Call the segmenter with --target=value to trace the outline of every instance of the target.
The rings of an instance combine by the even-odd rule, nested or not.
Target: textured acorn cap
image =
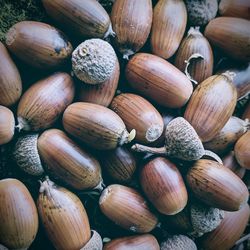
[[[110,78],[115,68],[117,57],[113,48],[109,43],[101,39],[89,39],[80,44],[72,53],[72,67],[73,71],[77,78],[86,83],[92,84],[96,84],[101,83],[105,81]]]
[[[173,235],[166,240],[161,243],[160,248],[162,250],[197,250],[196,244],[195,244],[193,240],[192,241],[189,237],[182,235]]]
[[[97,232],[93,230],[91,230],[92,235],[90,239],[85,246],[80,249],[81,250],[102,250],[103,248],[103,244],[102,239],[98,232]]]
[[[14,149],[13,154],[15,160],[17,164],[22,170],[31,175],[38,176],[43,174],[44,172],[41,161],[38,151],[37,146],[37,142],[39,134],[28,134],[20,137],[17,142]]]
[[[205,205],[201,204],[192,204],[191,207],[190,211],[191,217],[191,221],[193,228],[195,232],[198,237],[202,236],[203,234],[211,231],[217,228],[220,224],[224,217],[224,211],[217,208],[209,207]]]

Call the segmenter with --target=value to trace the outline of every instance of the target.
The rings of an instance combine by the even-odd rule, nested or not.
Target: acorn
[[[79,190],[94,189],[102,189],[102,181],[101,168],[99,162],[89,153],[82,149],[74,142],[62,131],[58,129],[49,129],[42,133],[39,137],[37,142],[37,146],[39,154],[49,174],[61,180],[67,184],[71,187]]]
[[[236,158],[238,163],[239,163],[241,167],[248,169],[250,169],[250,131],[248,131],[248,132],[241,136],[235,145],[234,150],[235,154],[235,158]]]
[[[42,0],[43,5],[48,15],[53,19],[63,28],[76,36],[81,39],[92,38],[105,38],[109,36],[109,35],[114,36],[114,32],[113,32],[110,19],[108,14],[99,2],[95,0],[83,0],[85,1],[77,0],[52,0],[54,1],[46,0]]]
[[[157,56],[151,54],[143,53],[137,53],[128,63],[126,67],[125,74],[129,84],[135,91],[148,98],[165,107],[174,108],[179,108],[185,105],[189,99],[193,91],[193,87],[192,84],[186,76],[174,66],[163,59]]]
[[[47,178],[44,182],[41,182],[40,193],[37,201],[37,205],[40,219],[44,227],[48,237],[56,249],[79,249],[83,247],[90,240],[91,236],[89,221],[84,207],[79,198],[74,194],[68,190],[62,187],[56,185],[51,181]]]
[[[132,150],[139,152],[149,153],[154,154],[172,157],[188,161],[198,160],[205,155],[209,156],[215,159],[219,162],[222,162],[220,158],[215,154],[211,151],[205,150],[199,137],[193,127],[182,117],[177,117],[169,122],[166,127],[165,134],[165,143],[164,147],[158,148],[150,147],[138,144],[132,145]]]
[[[180,44],[184,34],[187,22],[187,13],[186,9],[185,4],[182,0],[159,0],[154,8],[153,19],[151,34],[150,40],[152,53],[165,59],[167,59],[174,55],[178,48]],[[178,18],[176,18],[176,13],[178,13]]]
[[[68,106],[63,115],[63,124],[64,128],[67,132],[83,142],[88,145],[96,149],[103,150],[115,149],[117,147],[126,143],[128,143],[134,139],[136,133],[134,129],[129,133],[126,129],[124,122],[122,120],[116,113],[109,109],[100,105],[89,103],[81,102],[77,102],[79,103],[74,103]]]
[[[90,84],[79,84],[77,94],[77,100],[80,102],[88,102],[98,104],[107,107],[109,106],[116,92],[119,80],[120,72],[120,67],[118,59],[116,61],[115,68],[113,72],[110,77],[107,80],[100,84],[94,84],[96,85]]]
[[[240,238],[246,227],[249,219],[250,213],[249,205],[245,204],[239,211],[233,212],[225,212],[225,216],[220,225],[213,231],[204,235],[201,239],[200,242],[201,247],[208,250],[220,249],[223,250],[231,249],[239,238]]]
[[[209,43],[199,30],[199,27],[191,27],[188,32],[186,37],[182,41],[176,55],[174,65],[180,70],[185,73],[193,83],[197,84],[201,82],[211,76],[213,72],[213,52],[211,47]],[[195,57],[196,53],[198,55]]]
[[[22,83],[19,71],[8,52],[4,45],[0,42],[0,55],[1,59],[0,70],[0,94],[1,92],[0,101],[0,105],[3,105],[8,107],[14,105],[19,99],[21,95],[22,91]]]
[[[195,242],[188,237],[184,235],[180,235],[174,235],[169,237],[165,240],[161,242],[160,249],[163,250],[197,250],[197,246],[196,246]]]
[[[100,162],[102,163],[102,167],[104,171],[105,172],[115,181],[119,183],[129,183],[132,181],[137,165],[137,160],[135,156],[126,147],[122,146],[123,147],[117,147],[116,149],[112,150],[106,151],[102,154],[100,158]]]
[[[144,234],[142,235],[134,236],[130,236],[118,238],[112,240],[106,244],[104,246],[103,250],[126,250],[124,249],[131,250],[135,249],[138,250],[143,250],[147,249],[154,250],[160,250],[160,247],[156,239],[153,235],[149,234]]]
[[[204,147],[207,149],[211,150],[219,154],[222,154],[230,150],[238,139],[245,133],[247,132],[250,127],[250,123],[248,119],[244,120],[234,116],[231,116],[225,125],[220,131],[212,140],[205,143],[204,142]]]
[[[22,170],[27,173],[31,175],[38,176],[43,175],[44,171],[38,151],[37,144],[39,134],[34,133],[36,134],[26,134],[19,137],[15,145],[13,152],[13,156],[17,164],[20,168]]]
[[[168,215],[173,215],[179,213],[185,207],[187,203],[188,197],[187,191],[183,180],[181,174],[175,164],[166,159],[162,157],[157,157],[147,163],[142,169],[140,175],[140,182],[143,190],[145,194],[150,201],[156,208],[160,213]]]
[[[75,88],[73,82],[72,78],[66,73],[58,72],[33,84],[24,94],[20,100],[17,110],[17,115],[18,123],[17,127],[19,130],[32,131],[37,131],[51,127],[59,117],[68,105],[73,101]]]
[[[38,216],[36,206],[29,191],[23,183],[16,179],[1,179],[0,182],[0,242],[9,249],[28,249],[34,240],[36,236],[38,229]]]
[[[236,89],[232,83],[235,74],[231,72],[227,72],[220,75],[214,75],[208,78],[198,85],[193,94],[187,106],[184,114],[184,118],[192,125],[203,142],[207,142],[214,138],[225,125],[231,116],[235,108],[237,100],[237,93]],[[222,92],[225,95],[221,95]]]
[[[12,111],[6,107],[0,105],[0,145],[6,144],[7,143],[11,141],[14,136],[15,126],[15,119]]]
[[[115,42],[118,48],[124,59],[128,59],[130,55],[132,55],[141,49],[146,42],[150,32],[152,21],[153,12],[152,7],[152,0],[137,1],[139,0],[116,0],[113,5],[111,13],[111,19],[114,31],[116,33]]]
[[[154,229],[158,223],[158,219],[156,215],[151,212],[147,204],[147,201],[142,197],[140,193],[134,189],[122,185],[114,184],[107,187],[102,193],[99,200],[99,205],[101,210],[107,217],[118,225],[125,229],[129,230],[136,233],[147,233]]]
[[[102,250],[103,248],[103,243],[102,239],[100,235],[97,231],[93,230],[91,230],[91,236],[90,240],[86,243],[86,245],[79,250]]]
[[[139,142],[147,144],[156,141],[160,137],[163,132],[164,125],[163,120],[160,114],[152,104],[142,97],[138,95],[128,93],[124,93],[115,97],[111,103],[110,108],[121,117],[125,124],[128,130],[132,130],[134,128],[136,131],[136,135],[135,140]]]
[[[222,165],[214,161],[205,159],[197,160],[191,169],[187,174],[187,182],[190,188],[194,195],[206,204],[212,207],[219,208],[223,210],[230,211],[236,211],[240,209],[247,203],[249,196],[248,190],[246,186],[242,180],[230,170]]]
[[[48,69],[57,67],[65,63],[71,54],[73,49],[71,44],[62,32],[52,26],[45,23],[32,21],[23,21],[17,23],[9,29],[6,35],[6,44],[9,50],[14,54],[20,59],[29,65],[41,69]]]
[[[250,30],[249,28],[250,24],[250,20],[246,20],[242,18],[230,17],[217,17],[209,22],[209,23],[206,27],[204,34],[207,38],[211,44],[219,48],[223,51],[229,56],[236,60],[244,61],[248,62],[250,59]]]
[[[82,81],[89,84],[96,84],[103,83],[111,77],[116,65],[117,61],[117,57],[114,50],[111,45],[107,42],[100,39],[89,39],[80,44],[72,53],[72,69],[77,78]]]

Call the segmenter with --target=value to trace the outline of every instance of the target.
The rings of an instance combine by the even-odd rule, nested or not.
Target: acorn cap
[[[90,239],[85,246],[80,249],[81,250],[102,250],[103,248],[103,244],[102,239],[99,233],[94,230],[91,230],[91,237]]]
[[[17,164],[22,170],[31,175],[38,176],[43,174],[44,172],[41,161],[38,151],[37,146],[37,142],[39,134],[28,134],[21,136],[16,143],[13,153],[14,158]]]
[[[188,237],[184,235],[173,235],[166,240],[161,243],[160,249],[163,250],[197,250],[196,244],[195,244],[193,240],[192,240]]]

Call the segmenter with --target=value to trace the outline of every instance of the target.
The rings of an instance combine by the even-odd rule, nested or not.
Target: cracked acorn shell
[[[109,242],[105,244],[103,250],[134,250],[132,249],[141,250],[149,249],[152,250],[160,250],[160,247],[156,239],[153,235],[149,234],[145,234],[141,235],[135,236],[130,236],[118,238],[114,239]]]
[[[48,77],[41,80],[32,85],[22,96],[18,105],[17,112],[18,125],[17,126],[20,130],[31,131],[37,131],[45,129],[52,126],[62,113],[68,105],[72,102],[74,97],[75,89],[72,78],[66,73],[61,72],[57,72]]]
[[[22,83],[19,71],[12,59],[5,46],[0,41],[0,55],[1,59],[0,70],[0,94],[1,92],[0,101],[0,105],[3,105],[8,107],[11,106],[16,103],[19,99],[21,95],[22,91]]]
[[[116,113],[109,109],[100,105],[84,102],[79,102],[71,104],[67,107],[63,115],[63,124],[64,128],[67,132],[83,142],[87,145],[100,150],[105,150],[114,149],[120,145],[128,143],[134,139],[135,135],[135,131],[134,129],[129,133],[126,129],[124,122],[122,120]]]
[[[39,154],[49,174],[59,179],[70,186],[78,190],[84,190],[88,189],[101,188],[102,181],[101,168],[99,162],[89,153],[82,149],[74,142],[62,131],[58,129],[51,129],[47,130],[40,135],[38,139],[37,146]]]
[[[143,1],[139,0],[116,0],[113,5],[111,13],[111,19],[114,31],[116,33],[115,42],[117,45],[118,49],[123,56],[124,59],[128,59],[129,56],[132,55],[141,49],[146,42],[150,32],[152,21],[153,12],[152,7],[152,0],[146,0]]]
[[[235,74],[231,72],[227,72],[220,75],[214,75],[208,78],[198,85],[190,99],[185,111],[184,117],[193,127],[203,142],[207,142],[214,138],[225,125],[231,116],[235,108],[237,100],[237,93],[236,89],[232,83]]]
[[[57,22],[57,24],[69,31],[69,32],[82,39],[91,38],[105,38],[110,35],[114,35],[114,32],[112,30],[111,22],[108,14],[99,2],[95,0],[52,0],[42,0],[43,5],[48,15]]]
[[[37,205],[40,219],[44,227],[48,237],[56,249],[61,250],[75,249],[76,250],[84,247],[91,238],[91,234],[89,222],[85,209],[79,198],[74,194],[68,190],[62,187],[56,185],[47,178],[45,181],[41,183],[40,192],[37,202]]]
[[[125,229],[129,230],[135,233],[147,233],[153,230],[156,226],[158,222],[157,216],[151,212],[144,197],[137,191],[135,189],[121,185],[114,184],[107,187],[102,193],[99,200],[99,205],[101,210],[107,217],[118,225]]]
[[[7,143],[11,141],[14,136],[15,126],[15,119],[12,111],[6,107],[0,105],[0,145],[6,144]]]
[[[17,23],[11,27],[6,35],[6,44],[9,50],[20,59],[29,65],[41,69],[48,69],[57,67],[65,63],[71,54],[73,49],[71,44],[62,32],[52,26],[45,23],[32,21],[23,21]]]
[[[140,182],[143,190],[145,194],[150,201],[156,208],[160,213],[167,215],[173,215],[179,213],[186,206],[188,198],[187,190],[183,180],[181,174],[178,169],[173,163],[166,159],[162,157],[157,157],[146,164],[141,171],[140,176]]]
[[[187,182],[190,188],[194,195],[206,204],[212,207],[219,208],[226,211],[235,211],[239,210],[247,203],[249,196],[248,190],[244,182],[236,175],[232,171],[225,167],[223,165],[211,160],[202,159],[197,161],[196,161],[192,168],[191,168],[187,174]]]
[[[33,200],[31,195],[26,187],[23,183],[16,179],[1,179],[0,182],[0,242],[10,249],[28,249],[34,240],[36,236],[38,229],[38,215],[36,206]]]
[[[141,96],[129,93],[124,93],[115,97],[111,103],[110,108],[121,117],[125,124],[128,130],[136,129],[136,133],[135,140],[141,143],[147,144],[156,141],[161,135],[163,133],[164,125],[162,117],[153,105]]]
[[[186,76],[181,71],[171,64],[165,60],[157,56],[151,54],[145,53],[138,53],[131,58],[128,63],[125,71],[126,77],[130,86],[137,92],[143,96],[148,98],[165,107],[174,108],[179,108],[185,105],[189,99],[193,91],[193,87],[192,84]]]
[[[178,48],[180,44],[184,34],[187,22],[187,13],[185,3],[181,0],[159,0],[155,7],[154,6],[153,19],[150,41],[151,41],[151,47],[152,53],[165,59],[167,59],[174,55]],[[178,18],[175,17],[178,12]]]

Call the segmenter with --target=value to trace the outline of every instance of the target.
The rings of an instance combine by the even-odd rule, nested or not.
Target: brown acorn
[[[34,67],[41,69],[47,69],[59,66],[63,64],[69,58],[71,54],[73,49],[71,44],[62,32],[52,26],[45,23],[32,21],[23,21],[17,23],[11,27],[6,35],[6,44],[9,50],[19,58],[26,63]]]
[[[75,189],[82,190],[98,188],[102,189],[102,183],[101,168],[99,163],[93,156],[82,149],[66,135],[63,131],[56,129],[52,129],[44,131],[39,137],[37,144],[39,154],[45,166],[49,173]]]
[[[152,0],[137,1],[139,0],[116,0],[113,5],[111,13],[111,19],[114,31],[116,34],[115,41],[117,45],[119,50],[122,54],[124,59],[128,59],[129,56],[135,53],[140,50],[145,43],[149,35],[151,27],[152,21],[153,10],[152,9]]]
[[[185,207],[187,203],[188,197],[187,191],[183,180],[181,175],[177,167],[173,163],[166,159],[162,157],[157,157],[146,164],[143,168],[140,174],[140,181],[142,188],[144,192],[147,197],[160,213],[168,215],[173,215],[179,213]]]
[[[4,45],[0,42],[0,55],[1,59],[0,70],[0,94],[1,92],[0,101],[0,105],[3,105],[8,107],[11,106],[16,103],[19,99],[21,95],[22,91],[22,83],[20,75],[18,70],[15,64],[12,60],[7,50]]]
[[[31,131],[36,131],[48,128],[58,119],[61,114],[69,104],[73,101],[75,88],[73,82],[72,78],[67,73],[59,72],[37,82],[30,87],[24,94],[20,100],[17,110],[18,127],[20,130]]]
[[[165,59],[169,58],[175,53],[179,46],[183,37],[185,30],[187,22],[187,12],[185,4],[183,0],[159,0],[154,8],[153,19],[151,34],[151,47],[152,53]],[[178,13],[178,18],[176,18],[176,13]]]
[[[109,109],[100,105],[84,102],[78,102],[70,105],[65,111],[63,115],[63,125],[65,130],[72,135],[85,143],[90,146],[97,149],[104,150],[114,149],[118,146],[123,144],[128,143],[134,139],[135,135],[135,131],[134,129],[129,133],[126,129],[124,122],[122,120],[116,113]]]
[[[128,63],[125,71],[126,77],[130,86],[136,90],[140,94],[151,99],[157,103],[165,107],[175,108],[179,108],[185,105],[189,99],[193,91],[193,87],[192,84],[186,76],[174,66],[163,59],[157,56],[151,54],[143,53],[137,53]]]
[[[164,125],[163,120],[160,114],[154,107],[152,104],[142,97],[138,95],[128,93],[124,93],[115,97],[111,103],[110,108],[121,117],[125,124],[128,130],[132,130],[134,128],[136,131],[136,135],[135,140],[141,143],[145,143],[147,144],[153,142],[158,139],[161,135],[163,131]]]
[[[145,233],[149,232],[155,228],[158,222],[157,216],[151,212],[148,206],[146,201],[139,192],[132,188],[116,184],[114,184],[107,187],[102,193],[99,200],[99,205],[101,210],[107,217],[118,225],[125,229],[138,233]]]
[[[227,72],[220,75],[214,75],[208,78],[198,85],[193,94],[188,104],[184,114],[184,118],[192,125],[203,142],[206,142],[214,138],[225,125],[231,116],[233,112],[236,105],[237,97],[237,93],[236,89],[232,83],[235,73]],[[220,93],[224,93],[223,95]]]
[[[236,211],[240,209],[247,203],[249,196],[248,190],[246,186],[242,180],[230,170],[222,165],[214,161],[202,159],[195,162],[194,166],[190,169],[187,175],[187,182],[192,191],[195,195],[198,198],[206,204],[213,207],[228,211]]]

